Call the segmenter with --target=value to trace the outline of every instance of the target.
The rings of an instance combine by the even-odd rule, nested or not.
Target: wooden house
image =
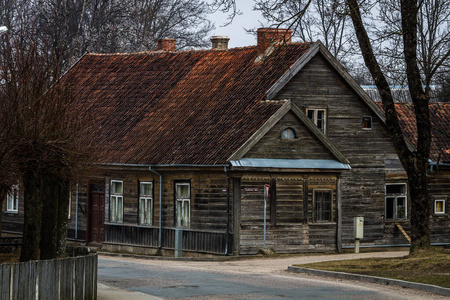
[[[407,178],[387,132],[383,113],[321,43],[290,43],[290,31],[263,28],[258,30],[258,46],[227,49],[227,37],[213,37],[213,50],[175,51],[174,39],[160,42],[158,51],[128,54],[87,54],[66,74],[76,79],[78,96],[82,104],[96,116],[96,126],[88,138],[94,140],[101,155],[100,173],[85,182],[79,182],[72,190],[69,238],[101,245],[104,249],[155,254],[170,254],[174,250],[176,233],[181,234],[184,255],[206,253],[226,255],[254,254],[265,246],[281,253],[340,251],[353,245],[353,217],[364,216],[364,236],[361,246],[382,247],[400,246],[409,244],[397,225],[409,231],[409,209]],[[447,104],[432,104],[436,106],[433,155],[430,159],[430,176],[434,210],[432,217],[432,242],[441,245],[450,245],[449,196],[450,190],[448,120],[450,109]],[[415,138],[407,105],[398,104],[408,138]],[[19,215],[4,215],[5,228],[14,228],[14,218],[20,219]]]

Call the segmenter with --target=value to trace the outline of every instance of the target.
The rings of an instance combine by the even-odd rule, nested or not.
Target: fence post
[[[176,228],[175,231],[175,257],[182,257],[182,250],[183,236],[182,238],[183,231],[182,229]]]

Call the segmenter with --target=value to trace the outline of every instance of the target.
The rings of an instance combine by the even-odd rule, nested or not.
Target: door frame
[[[104,224],[105,222],[104,217],[101,223],[103,231],[103,239],[100,241],[94,241],[92,238],[92,203],[92,193],[94,193],[92,186],[96,185],[102,188],[104,192],[96,192],[99,194],[103,194],[103,203],[100,203],[100,210],[99,208],[100,218],[98,219],[102,219],[101,216],[105,216],[106,195],[105,188],[106,190],[105,182],[101,180],[89,180],[88,183],[87,206],[87,212],[86,235],[86,242],[88,243],[101,244],[104,240]],[[103,208],[103,214],[100,212]]]

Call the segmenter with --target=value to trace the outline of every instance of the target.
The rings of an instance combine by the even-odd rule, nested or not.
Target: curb
[[[178,258],[166,256],[158,256],[144,255],[136,254],[122,253],[110,252],[98,251],[97,253],[102,256],[119,257],[134,258],[138,259],[157,260],[180,261],[229,261],[242,259],[244,258],[234,256],[230,256],[208,257],[180,257]]]
[[[369,282],[373,283],[398,286],[421,290],[446,296],[450,296],[450,288],[441,287],[434,285],[411,282],[394,279],[363,275],[341,272],[326,271],[306,268],[299,267],[289,266],[287,271],[299,273],[305,273],[320,276],[326,276],[341,279],[353,280]]]

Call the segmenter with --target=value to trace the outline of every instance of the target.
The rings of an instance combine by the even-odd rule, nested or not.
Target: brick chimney
[[[259,55],[264,54],[268,47],[272,45],[284,43],[291,43],[292,30],[287,29],[273,28],[259,28],[257,31],[257,47]]]
[[[212,36],[210,40],[211,40],[212,44],[212,49],[223,50],[227,50],[228,48],[228,43],[230,39],[228,36]]]
[[[176,40],[174,39],[167,38],[165,39],[161,39],[157,41],[157,50],[160,51],[160,50],[165,51],[176,51]]]

